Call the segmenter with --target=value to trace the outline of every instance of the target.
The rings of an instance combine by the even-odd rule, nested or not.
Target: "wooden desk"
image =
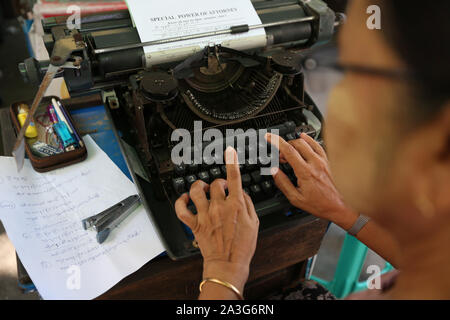
[[[304,277],[305,267],[305,260],[317,253],[328,222],[310,216],[291,225],[267,232],[259,235],[256,252],[251,264],[249,280],[245,288],[244,296],[248,299],[254,299],[263,298],[278,289],[291,286]],[[98,299],[194,299],[199,295],[198,286],[201,280],[202,270],[202,258],[199,256],[180,261],[173,261],[166,257],[158,258],[148,263],[138,271],[123,280]]]
[[[278,289],[291,286],[304,277],[306,259],[316,254],[326,230],[328,222],[311,216],[300,219],[293,220],[291,224],[279,227],[259,234],[256,252],[251,264],[249,280],[245,288],[244,296],[248,299],[254,299],[263,298]],[[159,257],[149,262],[136,272],[125,278],[98,299],[195,299],[198,295],[198,285],[201,280],[202,268],[202,259],[199,255],[194,257],[179,261],[173,261],[167,257]],[[3,146],[2,155],[10,155],[14,141],[15,134],[10,122],[7,108],[0,111],[0,125],[2,134]],[[18,271],[19,281],[28,281],[29,277],[18,260]]]

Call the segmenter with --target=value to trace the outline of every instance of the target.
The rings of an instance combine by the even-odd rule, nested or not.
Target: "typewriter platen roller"
[[[144,205],[157,229],[170,257],[176,259],[187,257],[198,253],[191,231],[179,221],[175,214],[174,203],[181,193],[188,191],[190,186],[199,179],[209,183],[218,178],[226,178],[226,169],[224,165],[214,163],[214,159],[203,159],[202,163],[172,164],[171,151],[176,143],[171,140],[172,132],[178,128],[193,133],[195,121],[201,121],[203,131],[214,127],[225,135],[226,129],[277,129],[282,137],[287,140],[297,139],[302,131],[321,141],[322,116],[314,103],[304,89],[304,78],[302,66],[304,50],[313,45],[329,40],[340,20],[321,0],[300,1],[276,0],[272,1],[253,1],[254,5],[263,23],[277,22],[276,26],[266,28],[268,46],[244,52],[218,45],[204,48],[191,56],[165,64],[148,66],[141,47],[100,54],[95,52],[100,46],[109,47],[124,45],[118,36],[106,46],[107,35],[124,33],[129,36],[135,32],[128,22],[129,17],[123,13],[113,15],[111,19],[120,17],[121,30],[106,28],[111,22],[102,20],[88,24],[85,30],[74,30],[80,42],[80,35],[86,45],[82,53],[74,51],[74,55],[81,55],[85,66],[78,70],[64,71],[64,76],[72,95],[100,91],[115,123],[117,131],[121,132],[122,149]],[[255,163],[246,161],[240,166],[244,190],[252,197],[260,222],[260,231],[265,231],[309,216],[306,212],[292,207],[283,195],[275,187],[271,176],[261,175],[259,169],[267,164],[259,161]],[[46,63],[36,63],[30,60],[21,66],[24,76],[38,78]],[[62,28],[57,19],[43,23],[48,26],[52,25],[53,31],[47,40],[50,49],[52,41],[57,41],[55,28]],[[281,168],[291,179],[293,183],[297,183],[291,167],[282,163]],[[248,156],[255,145],[247,144],[237,152]],[[312,16],[308,22],[289,24],[289,20]],[[202,142],[191,148],[205,148],[206,144]],[[131,43],[137,38],[132,36],[125,40]],[[104,31],[92,31],[95,25]],[[64,36],[73,36],[71,31]]]

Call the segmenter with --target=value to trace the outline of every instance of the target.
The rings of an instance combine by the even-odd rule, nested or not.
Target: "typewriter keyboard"
[[[275,185],[271,175],[262,175],[260,170],[263,166],[269,168],[270,164],[266,164],[258,158],[257,164],[253,164],[246,158],[245,163],[239,165],[240,169],[243,190],[251,197],[255,205],[256,212],[260,216],[268,214],[277,211],[287,210],[290,206],[288,201],[281,193]],[[226,164],[217,164],[205,158],[202,164],[186,164],[174,165],[173,176],[171,186],[177,196],[189,191],[190,188],[195,181],[201,180],[208,184],[212,183],[215,179],[221,178],[226,179]],[[278,129],[280,136],[287,141],[299,138],[301,133],[304,132],[311,135],[316,134],[308,128],[302,127],[297,128],[294,122],[290,121],[280,125],[268,128],[269,132],[274,129]],[[279,163],[280,168],[290,179],[294,185],[297,185],[297,179],[291,166],[286,163]],[[245,150],[237,150],[238,155],[240,151],[244,153],[246,157],[249,155],[249,149],[255,146],[245,144]],[[195,214],[195,208],[192,203],[189,207]],[[212,162],[214,164],[205,164]]]

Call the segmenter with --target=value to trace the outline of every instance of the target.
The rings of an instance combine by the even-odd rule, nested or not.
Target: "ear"
[[[439,126],[442,130],[442,141],[441,152],[439,156],[440,157],[442,161],[447,162],[447,165],[450,161],[450,101],[448,102],[447,102],[443,110],[439,116],[438,115],[440,125]]]
[[[437,214],[442,214],[446,215],[445,219],[450,219],[450,102],[449,100],[433,121],[431,121],[429,130],[431,131],[430,139],[433,139],[430,143],[432,147],[430,151],[431,152],[429,160],[430,172],[430,183],[433,194],[431,200],[435,208]]]
[[[450,102],[448,102],[438,114],[424,124],[410,131],[404,145],[402,161],[406,161],[399,168],[403,173],[407,184],[403,186],[409,189],[416,208],[424,217],[429,218],[434,217],[439,219],[443,216],[439,213],[445,212],[450,220],[450,196],[449,192],[450,188]]]

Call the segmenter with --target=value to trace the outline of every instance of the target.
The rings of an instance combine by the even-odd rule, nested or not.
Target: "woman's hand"
[[[203,278],[214,278],[231,283],[242,292],[249,273],[249,265],[255,251],[256,246],[259,223],[251,198],[243,190],[236,151],[230,147],[226,149],[225,155],[227,174],[227,180],[217,179],[209,185],[200,180],[196,181],[192,186],[189,193],[181,196],[175,203],[175,208],[178,218],[188,226],[192,231],[198,244],[204,260]],[[194,204],[198,212],[195,216],[187,207],[190,198]],[[206,192],[210,192],[210,200],[207,200]],[[228,196],[225,195],[228,188]]]
[[[358,216],[355,212],[346,207],[341,196],[335,188],[331,175],[326,154],[322,147],[313,139],[303,132],[299,139],[293,140],[287,142],[277,135],[267,134],[266,138],[269,143],[275,139],[279,139],[280,162],[288,162],[293,169],[297,179],[297,187],[294,186],[284,172],[280,169],[274,170],[273,174],[274,182],[287,198],[291,204],[308,212],[318,217],[326,219],[336,223],[345,229],[349,229],[353,224]]]

